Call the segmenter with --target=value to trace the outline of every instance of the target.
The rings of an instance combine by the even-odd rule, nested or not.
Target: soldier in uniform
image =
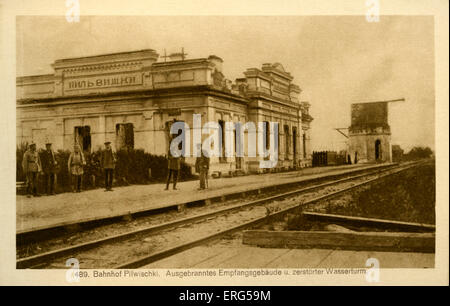
[[[42,152],[40,157],[42,165],[42,169],[44,174],[44,182],[46,194],[48,195],[52,194],[53,196],[55,193],[55,177],[57,170],[57,162],[55,158],[54,153],[52,149],[52,145],[49,141],[46,145],[46,149]]]
[[[104,170],[105,180],[105,191],[113,191],[112,189],[113,177],[116,161],[116,157],[111,147],[111,141],[107,141],[103,144],[105,144],[105,150],[102,151],[101,156],[101,166]]]
[[[42,171],[42,169],[39,155],[36,149],[36,144],[33,142],[31,142],[28,149],[24,154],[22,162],[22,167],[27,179],[27,191],[28,197],[35,196],[39,196],[37,189],[38,174]]]
[[[208,188],[208,183],[207,185],[209,166],[210,161],[209,157],[206,157],[201,150],[201,146],[199,146],[198,150],[200,150],[200,156],[197,157],[196,160],[195,168],[197,173],[199,173],[200,182],[200,186],[199,190],[202,190]]]
[[[68,167],[72,177],[72,188],[73,192],[81,192],[82,178],[84,172],[83,170],[83,166],[87,164],[86,163],[83,153],[81,151],[80,146],[76,144],[74,147],[74,152],[71,153],[68,160]]]
[[[169,148],[168,155],[168,174],[165,191],[169,189],[170,180],[173,175],[173,190],[177,190],[176,186],[180,168],[181,168],[181,161],[180,157],[176,157],[171,154],[171,150]]]

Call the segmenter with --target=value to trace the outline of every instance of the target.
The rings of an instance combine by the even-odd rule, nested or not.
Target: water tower
[[[392,162],[391,131],[388,122],[388,102],[404,101],[404,99],[398,99],[396,100],[374,102],[356,103],[351,105],[351,125],[348,132],[349,142],[349,155],[350,153],[354,163],[356,158],[358,163],[388,162]]]

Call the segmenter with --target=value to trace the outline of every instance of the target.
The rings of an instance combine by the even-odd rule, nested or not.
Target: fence
[[[312,155],[312,167],[326,166],[339,165],[348,164],[348,160],[346,154],[344,153],[338,153],[334,151],[314,151]]]

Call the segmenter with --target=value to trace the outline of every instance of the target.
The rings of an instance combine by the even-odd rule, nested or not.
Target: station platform
[[[141,268],[144,269],[168,268],[179,269],[184,269],[191,268],[195,269],[210,268],[246,268],[250,269],[263,268],[318,268],[322,269],[333,268],[362,269],[367,268],[366,263],[367,259],[372,258],[376,258],[379,262],[381,269],[388,268],[394,269],[399,268],[434,268],[435,257],[435,253],[408,253],[394,252],[360,251],[322,249],[292,249],[264,248],[242,245],[229,246],[220,244],[211,246],[201,246],[190,249],[170,257],[155,262]]]
[[[368,165],[359,164],[353,165],[323,167],[315,168],[306,168],[296,171],[251,175],[229,178],[209,179],[209,189],[198,191],[199,181],[178,182],[177,186],[178,190],[172,190],[172,184],[169,190],[165,191],[165,184],[136,185],[120,187],[115,187],[113,192],[104,192],[104,189],[87,190],[80,193],[64,193],[51,196],[45,196],[28,198],[22,195],[16,195],[16,233],[23,233],[52,227],[61,226],[136,213],[137,212],[162,208],[190,202],[199,201],[228,194],[244,192],[272,185],[279,184],[305,181],[311,179],[350,172],[362,169],[376,168],[381,165]]]

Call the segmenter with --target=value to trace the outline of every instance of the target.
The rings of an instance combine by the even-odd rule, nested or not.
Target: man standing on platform
[[[44,180],[45,190],[47,195],[55,195],[55,177],[57,170],[57,162],[55,158],[54,153],[52,149],[52,145],[49,141],[46,144],[46,149],[42,152],[40,157],[42,165],[42,169],[44,174]]]
[[[113,191],[112,189],[113,177],[116,161],[115,153],[112,150],[110,141],[107,141],[103,144],[105,144],[105,150],[102,151],[101,158],[101,166],[104,170],[105,180],[105,191]]]
[[[68,165],[69,173],[71,173],[72,187],[72,192],[81,192],[82,188],[82,180],[84,172],[84,167],[86,163],[81,147],[75,143],[73,151],[70,155],[68,161]]]
[[[198,149],[199,151],[200,149],[200,156],[196,158],[196,162],[195,167],[197,173],[199,173],[200,182],[200,186],[199,190],[202,190],[208,188],[208,182],[207,184],[208,177],[209,165],[210,161],[209,157],[206,157],[201,150],[201,144]]]
[[[42,170],[41,164],[40,160],[39,155],[36,149],[36,144],[33,142],[31,142],[28,149],[24,154],[22,162],[22,167],[27,179],[27,196],[31,198],[31,195],[35,196],[39,196],[37,189],[38,175]]]
[[[171,178],[173,175],[173,190],[177,190],[176,186],[178,178],[180,167],[181,169],[181,161],[180,157],[176,157],[171,154],[171,150],[169,148],[168,155],[168,174],[165,191],[166,189],[168,191]]]

